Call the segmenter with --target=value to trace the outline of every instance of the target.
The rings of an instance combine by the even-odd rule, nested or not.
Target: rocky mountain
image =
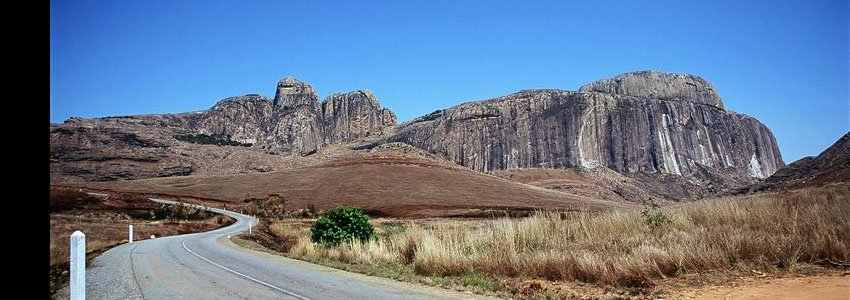
[[[145,115],[88,119],[72,118],[61,124],[50,124],[51,182],[100,181],[176,176],[194,174],[223,174],[265,172],[303,165],[300,156],[311,154],[330,144],[346,143],[380,135],[396,125],[395,113],[381,107],[373,92],[361,91],[331,95],[321,102],[311,86],[292,77],[288,77],[279,81],[274,99],[254,94],[223,99],[208,110],[176,114]],[[222,147],[194,144],[176,139],[186,135],[190,136],[203,135],[226,142],[237,142],[250,147]]]
[[[277,150],[284,153],[303,155],[315,152],[326,144],[345,143],[369,136],[381,135],[387,127],[396,125],[396,118],[394,113],[380,106],[374,94],[369,91],[357,91],[329,96],[320,103],[317,94],[311,86],[292,77],[286,77],[278,82],[275,96],[272,101],[265,97],[256,95],[229,98],[219,102],[208,111],[198,113],[189,117],[195,122],[188,122],[186,129],[215,136],[227,137],[236,141],[255,144],[265,148]]]
[[[525,90],[495,99],[465,103],[404,124],[387,140],[406,143],[441,154],[460,164],[482,172],[511,169],[536,168],[586,168],[605,167],[621,173],[664,180],[665,175],[675,175],[685,179],[697,188],[711,191],[744,185],[767,177],[784,165],[775,139],[769,129],[755,119],[725,109],[714,87],[704,79],[686,74],[673,74],[645,71],[624,74],[585,85],[577,91],[549,90]]]
[[[618,195],[627,201],[639,201],[640,189],[658,189],[650,195],[671,199],[693,198],[704,194],[747,185],[769,176],[784,165],[774,137],[768,128],[753,118],[727,110],[713,85],[704,79],[693,75],[645,71],[624,74],[585,85],[577,91],[550,90],[527,90],[494,99],[465,103],[397,125],[395,114],[379,105],[376,96],[367,90],[333,94],[320,102],[313,87],[292,77],[280,79],[273,99],[258,95],[248,95],[221,100],[209,110],[188,113],[92,119],[71,119],[62,124],[51,124],[51,178],[58,182],[127,179],[236,171],[246,173],[284,169],[305,164],[304,158],[329,156],[312,154],[344,144],[350,151],[367,150],[388,143],[405,143],[479,172],[532,169],[575,169],[594,176],[593,181],[609,185],[607,195]],[[185,142],[210,138],[251,147],[198,145]],[[214,155],[224,149],[231,154],[220,157]]]

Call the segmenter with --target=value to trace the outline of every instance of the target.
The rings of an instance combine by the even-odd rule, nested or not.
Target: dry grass
[[[799,263],[817,264],[826,261],[848,263],[850,256],[850,185],[711,200],[660,209],[660,213],[672,222],[657,227],[649,225],[638,210],[623,210],[598,214],[540,212],[529,218],[470,222],[449,221],[425,225],[411,221],[395,226],[379,225],[380,238],[367,242],[356,242],[337,248],[326,248],[310,242],[308,228],[274,224],[268,228],[273,235],[287,238],[289,255],[310,259],[333,260],[349,264],[409,268],[416,274],[424,276],[478,276],[483,273],[489,278],[535,278],[556,281],[573,281],[623,287],[651,287],[660,280],[685,274],[730,270],[747,270],[793,272]]]
[[[128,226],[132,224],[134,228],[134,240],[149,239],[152,234],[158,237],[174,235],[211,230],[233,222],[227,216],[216,215],[205,220],[172,222],[164,220],[150,221],[131,219],[121,213],[105,212],[83,214],[68,214],[58,213],[50,215],[50,267],[69,262],[69,235],[78,229],[86,234],[86,252],[93,252],[111,247],[117,244],[128,242]]]

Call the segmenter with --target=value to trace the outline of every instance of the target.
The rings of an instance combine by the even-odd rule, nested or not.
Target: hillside
[[[794,162],[779,170],[771,176],[762,182],[753,185],[744,189],[749,192],[785,188],[797,188],[822,186],[831,183],[850,182],[850,131],[841,137],[831,146],[815,157],[805,157]]]
[[[505,210],[522,211],[549,209],[592,211],[632,207],[634,205],[576,196],[522,184],[476,172],[460,167],[443,164],[436,160],[410,155],[380,153],[371,155],[349,155],[316,165],[258,174],[207,176],[191,176],[91,183],[85,183],[88,187],[126,192],[157,193],[208,198],[237,202],[249,197],[261,198],[269,194],[279,194],[288,200],[287,209],[300,209],[313,205],[320,211],[340,205],[356,205],[368,210],[373,214],[400,217],[477,216],[490,212],[503,215]]]

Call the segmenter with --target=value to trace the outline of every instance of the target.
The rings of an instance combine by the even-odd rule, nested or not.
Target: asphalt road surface
[[[94,259],[91,265],[87,267],[86,280],[87,299],[296,299],[305,300],[334,299],[490,299],[477,295],[412,284],[347,272],[270,254],[246,249],[233,244],[227,237],[246,231],[249,223],[256,224],[256,219],[233,212],[216,209],[210,209],[215,212],[225,214],[235,218],[237,222],[227,227],[207,232],[151,239],[147,237],[143,240],[113,248]],[[59,293],[59,298],[67,299],[67,287]],[[166,200],[153,200],[164,203],[174,203]]]

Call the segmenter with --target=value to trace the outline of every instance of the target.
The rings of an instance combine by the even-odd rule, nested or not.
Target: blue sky
[[[180,112],[206,109],[225,97],[254,93],[273,96],[277,80],[289,74],[313,85],[321,98],[335,92],[369,89],[376,94],[382,105],[395,111],[401,121],[467,101],[492,98],[529,88],[577,89],[584,83],[636,70],[691,73],[705,78],[715,84],[728,109],[757,118],[774,131],[786,164],[807,155],[817,155],[850,129],[850,83],[848,1],[537,1],[489,1],[458,3],[454,1],[359,1],[337,2],[302,1],[50,1],[50,122],[59,123],[73,116],[83,117]]]

